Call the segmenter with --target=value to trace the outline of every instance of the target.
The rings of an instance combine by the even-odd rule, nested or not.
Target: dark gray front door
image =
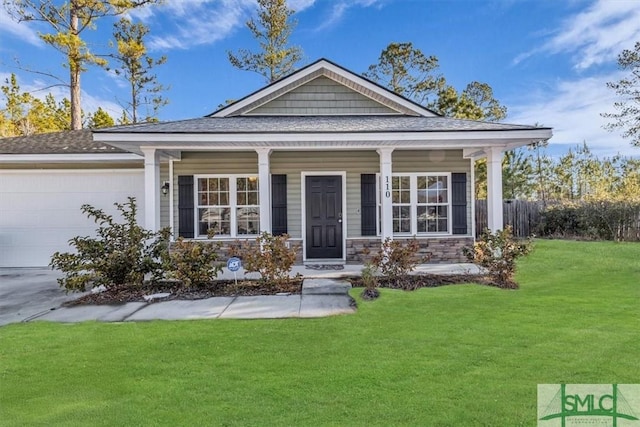
[[[321,259],[342,258],[343,254],[342,200],[342,176],[306,176],[306,259],[314,258]]]

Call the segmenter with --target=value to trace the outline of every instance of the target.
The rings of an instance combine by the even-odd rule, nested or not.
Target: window
[[[234,237],[242,235],[257,235],[260,231],[259,185],[257,176],[207,176],[205,177],[197,177],[197,211],[198,237],[206,236],[209,229],[214,231],[216,236],[225,236]]]
[[[450,174],[399,174],[392,177],[393,234],[422,234],[433,233],[446,234],[450,232],[450,201],[449,186]]]
[[[392,179],[392,194],[393,216],[393,229],[394,233],[411,233],[411,199],[410,176],[394,176]]]

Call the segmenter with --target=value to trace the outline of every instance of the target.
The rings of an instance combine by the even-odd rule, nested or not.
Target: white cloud
[[[300,12],[308,8],[313,6],[315,4],[315,0],[289,0],[287,3],[288,7],[296,12]]]
[[[236,30],[243,27],[245,23],[257,9],[256,0],[181,0],[167,2],[160,6],[149,6],[137,9],[131,12],[131,16],[141,20],[152,26],[157,24],[158,30],[153,29],[152,34],[162,34],[149,37],[148,47],[153,50],[187,49],[193,46],[212,44],[229,36]],[[287,6],[295,11],[299,12],[312,7],[316,0],[291,0]],[[359,0],[358,3],[370,2],[373,0]]]
[[[320,26],[316,28],[316,31],[324,30],[337,24],[342,19],[349,9],[356,7],[368,7],[375,6],[379,7],[383,4],[384,0],[342,0],[334,3],[329,16]]]
[[[213,3],[203,0],[189,0],[184,2],[170,2],[167,10],[163,11],[164,19],[172,23],[174,27],[161,36],[154,36],[150,38],[148,45],[152,50],[184,49],[194,46],[214,43],[228,36],[236,29],[242,26],[255,6],[254,0],[224,0]]]
[[[571,55],[574,68],[578,70],[584,70],[597,65],[614,61],[619,53],[624,49],[632,48],[634,41],[640,40],[640,8],[637,0],[598,0],[582,11],[564,20],[560,26],[542,46],[522,54],[513,60],[516,64],[529,57],[542,53],[549,53],[553,54],[566,53]]]
[[[25,22],[17,22],[9,15],[4,7],[0,7],[0,32],[5,32],[10,34],[23,41],[36,46],[43,46],[43,41],[39,38],[37,33],[29,23]]]
[[[584,140],[595,154],[602,156],[611,156],[618,153],[636,156],[640,156],[640,149],[632,147],[628,139],[623,139],[618,132],[609,132],[602,127],[609,121],[600,114],[613,111],[613,103],[618,99],[614,91],[606,87],[606,82],[617,80],[621,78],[622,74],[617,72],[611,74],[589,77],[573,80],[559,81],[535,95],[534,99],[526,100],[521,104],[509,107],[509,122],[532,124],[538,123],[544,126],[553,127],[553,136],[549,143],[556,145],[572,145],[581,144]]]

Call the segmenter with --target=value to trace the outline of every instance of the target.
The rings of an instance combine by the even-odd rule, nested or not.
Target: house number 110
[[[387,198],[389,198],[391,195],[390,189],[389,176],[384,177],[386,178],[385,185],[386,183],[385,196]]]

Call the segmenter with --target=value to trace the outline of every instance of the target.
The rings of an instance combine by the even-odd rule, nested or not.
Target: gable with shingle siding
[[[286,93],[247,113],[247,115],[362,115],[392,114],[396,115],[401,113],[324,76],[320,76]]]

